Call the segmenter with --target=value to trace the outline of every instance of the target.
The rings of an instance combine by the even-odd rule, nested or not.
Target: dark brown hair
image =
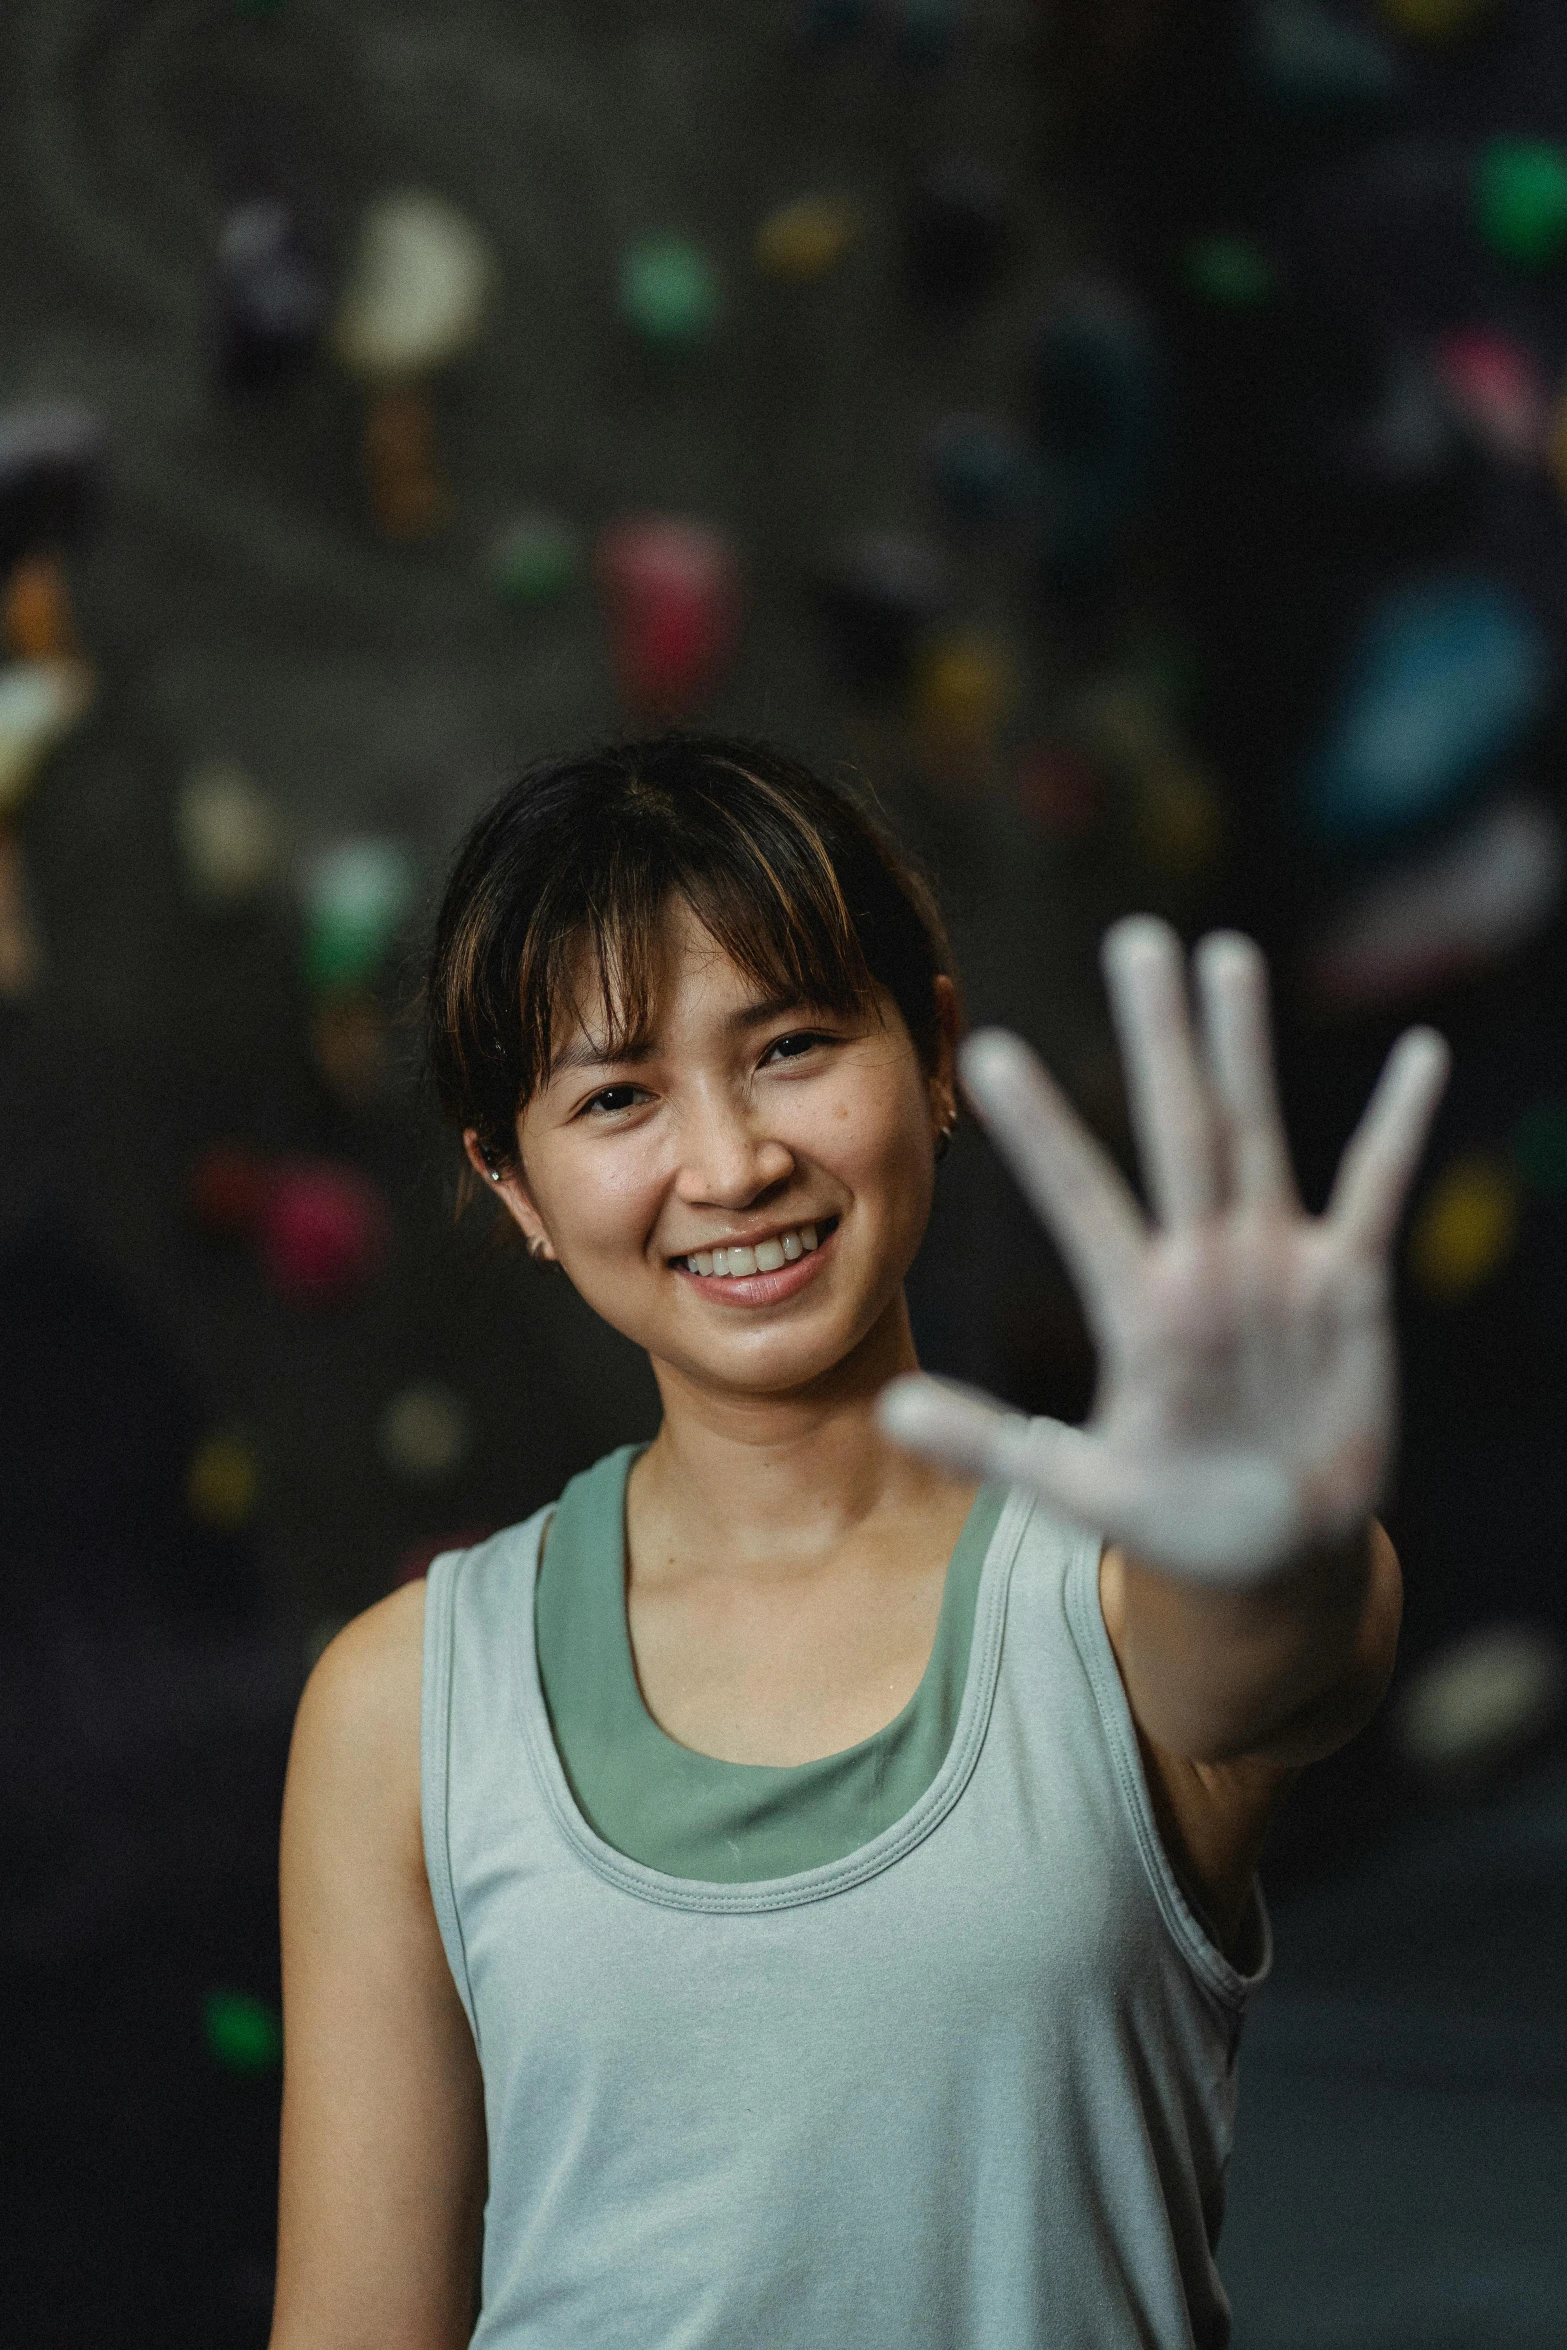
[[[670,897],[682,896],[727,955],[769,994],[847,1014],[876,1007],[883,988],[897,1006],[923,1065],[934,1068],[941,1041],[934,980],[950,971],[950,950],[933,895],[864,806],[789,756],[761,742],[678,732],[530,767],[477,823],[458,854],[439,912],[425,990],[427,1065],[448,1119],[475,1132],[486,1161],[499,1168],[516,1162],[516,1117],[548,1075],[580,948],[586,946],[620,1047],[646,1028],[656,976],[659,920]]]

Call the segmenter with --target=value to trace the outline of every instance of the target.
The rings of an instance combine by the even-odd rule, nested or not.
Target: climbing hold
[[[1549,1099],[1537,1102],[1520,1117],[1511,1138],[1511,1158],[1525,1189],[1544,1196],[1567,1195],[1567,1104]]]
[[[990,293],[1002,276],[1014,240],[1002,183],[988,167],[969,157],[953,156],[934,164],[918,179],[908,206],[905,223],[905,255],[912,288],[918,297],[938,307],[956,308],[977,302]]]
[[[360,988],[333,987],[316,1001],[310,1017],[310,1040],[313,1062],[327,1089],[344,1107],[357,1113],[368,1109],[385,1096],[390,1080],[389,1024],[386,1011],[373,995]]]
[[[254,1995],[229,1988],[218,1988],[207,1993],[202,2010],[203,2034],[210,2052],[224,2069],[247,2075],[274,2071],[281,2059],[283,2030],[275,2009]]]
[[[372,518],[383,535],[394,540],[415,540],[430,536],[450,518],[454,502],[439,462],[434,407],[428,392],[417,386],[375,393],[367,409],[362,456]]]
[[[18,407],[0,413],[0,575],[26,556],[79,543],[94,532],[101,518],[106,488],[106,428],[98,412],[78,403],[56,402]]]
[[[1016,665],[1007,647],[976,629],[967,628],[927,639],[920,648],[915,669],[912,717],[916,743],[926,767],[943,772],[970,772],[984,764],[995,752],[998,736],[1017,699]]]
[[[637,716],[670,719],[690,714],[710,698],[730,665],[739,639],[743,600],[739,561],[729,537],[712,525],[665,516],[628,517],[606,528],[595,548],[594,569],[608,627],[613,663],[623,701]]]
[[[1547,709],[1553,688],[1554,654],[1534,614],[1506,587],[1483,578],[1453,577],[1394,589],[1376,603],[1361,624],[1335,711],[1304,775],[1305,804],[1315,827],[1328,838],[1367,839],[1431,818],[1459,799],[1522,742]]]
[[[450,1476],[461,1464],[471,1445],[471,1418],[462,1398],[446,1387],[433,1383],[422,1383],[406,1387],[391,1399],[382,1415],[377,1430],[378,1449],[389,1471],[406,1482],[417,1485],[436,1484]]]
[[[273,198],[246,201],[228,214],[220,230],[214,279],[216,357],[220,383],[232,390],[266,389],[299,374],[315,355],[330,307],[329,289],[289,207]]]
[[[260,1489],[259,1469],[253,1448],[240,1435],[229,1433],[210,1437],[195,1450],[186,1473],[186,1497],[190,1515],[200,1524],[218,1532],[235,1532],[253,1515]]]
[[[916,649],[923,634],[951,608],[952,592],[946,562],[930,541],[899,532],[857,534],[837,544],[818,568],[814,584],[835,671],[843,688],[866,694],[899,689],[911,680]]]
[[[266,1167],[253,1151],[236,1142],[222,1141],[205,1146],[192,1164],[187,1186],[187,1200],[192,1220],[205,1234],[218,1239],[250,1238],[259,1226],[270,1180]]]
[[[1046,837],[1067,840],[1085,838],[1096,829],[1104,808],[1104,779],[1097,765],[1085,750],[1072,742],[1058,739],[1026,746],[1017,756],[1014,778],[1015,795],[1022,814]]]
[[[804,196],[775,209],[765,217],[758,231],[755,248],[756,265],[763,275],[789,283],[815,282],[835,268],[862,229],[860,215],[853,206],[828,196]]]
[[[690,242],[674,237],[654,237],[636,241],[622,257],[620,276],[620,307],[627,322],[649,345],[682,350],[708,341],[716,329],[722,309],[721,287],[716,269],[706,254]]]
[[[1280,112],[1297,120],[1362,122],[1383,118],[1397,110],[1408,96],[1410,77],[1404,61],[1373,33],[1312,0],[1259,0],[1252,19],[1252,67],[1262,90]]]
[[[1518,1222],[1519,1194],[1517,1179],[1507,1160],[1498,1153],[1478,1150],[1453,1160],[1428,1191],[1416,1213],[1410,1234],[1408,1261],[1412,1279],[1425,1296],[1448,1303],[1470,1293],[1500,1267],[1513,1250]]]
[[[403,384],[424,377],[470,348],[482,329],[497,275],[488,242],[465,217],[441,198],[422,192],[406,192],[378,198],[364,214],[356,260],[333,324],[333,347],[342,366],[376,385]]]
[[[319,989],[358,987],[373,978],[414,898],[416,882],[412,857],[402,842],[380,836],[342,841],[316,857],[305,878],[304,901],[306,924],[305,971],[310,986]]]
[[[1167,397],[1165,360],[1151,321],[1139,303],[1114,284],[1076,279],[1059,287],[1035,334],[1031,365],[1033,421],[1042,466],[1039,493],[1045,576],[1052,586],[1073,585],[1105,565],[1152,489]]]
[[[1567,1660],[1557,1637],[1542,1625],[1503,1622],[1473,1628],[1416,1667],[1396,1701],[1392,1717],[1396,1742],[1408,1763],[1441,1779],[1471,1778],[1523,1749],[1552,1726],[1567,1691]]]
[[[1263,308],[1278,289],[1278,268],[1257,240],[1241,235],[1214,234],[1190,239],[1182,249],[1180,267],[1183,278],[1192,291],[1218,308],[1239,310]]]
[[[45,761],[83,719],[96,697],[92,672],[81,662],[51,660],[16,662],[0,668],[0,822],[8,818],[19,808]]]
[[[516,518],[496,542],[491,557],[491,575],[504,598],[520,606],[536,607],[556,601],[573,582],[582,568],[583,552],[580,533],[569,523],[549,513],[533,512]]]
[[[1558,820],[1544,806],[1526,799],[1510,799],[1477,815],[1455,839],[1360,891],[1325,922],[1307,953],[1304,976],[1321,1001],[1337,1008],[1394,1005],[1495,962],[1526,943],[1548,921],[1561,895],[1565,849]]]
[[[1094,681],[1077,699],[1071,718],[1075,737],[1119,782],[1140,852],[1152,866],[1178,882],[1188,881],[1212,864],[1223,845],[1223,810],[1215,783],[1191,750],[1171,710],[1168,683],[1145,668],[1110,673]]]
[[[946,419],[928,436],[923,451],[924,470],[947,523],[961,533],[982,534],[1019,517],[1037,500],[1040,467],[1022,436],[1002,420],[984,415],[958,414]]]
[[[234,760],[211,758],[194,767],[182,785],[175,809],[175,827],[186,878],[193,895],[212,907],[231,907],[251,901],[268,889],[281,873],[284,846],[281,820],[275,803]]]
[[[20,661],[59,660],[82,664],[83,656],[74,621],[64,563],[59,551],[42,551],[18,561],[6,582],[0,609],[0,627],[6,652]]]
[[[1440,44],[1458,38],[1480,26],[1494,12],[1495,0],[1381,0],[1383,12],[1398,29],[1411,37]]]
[[[265,1269],[280,1295],[297,1305],[329,1304],[350,1295],[373,1277],[386,1253],[391,1221],[382,1196],[370,1181],[353,1169],[330,1162],[286,1162],[274,1168],[262,1201],[259,1235]]]
[[[0,1002],[19,1003],[35,986],[42,970],[43,951],[32,910],[21,843],[14,827],[0,820]]]
[[[1475,165],[1474,200],[1477,224],[1484,239],[1500,257],[1526,269],[1540,269],[1558,260],[1567,244],[1567,154],[1558,143],[1505,136],[1492,141],[1482,150]]]
[[[1549,407],[1544,381],[1534,356],[1526,347],[1503,334],[1484,328],[1469,328],[1440,337],[1434,352],[1438,377],[1451,405],[1488,453],[1507,462],[1526,465],[1537,462],[1547,442]]]

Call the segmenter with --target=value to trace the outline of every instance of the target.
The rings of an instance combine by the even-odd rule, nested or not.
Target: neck
[[[810,1387],[789,1393],[756,1395],[700,1388],[666,1365],[653,1364],[665,1413],[659,1434],[634,1471],[636,1499],[668,1525],[679,1521],[694,1542],[737,1561],[819,1550],[882,1509],[914,1505],[925,1492],[947,1491],[954,1481],[888,1443],[875,1420],[875,1399],[888,1380],[918,1366],[902,1291],[850,1355]]]

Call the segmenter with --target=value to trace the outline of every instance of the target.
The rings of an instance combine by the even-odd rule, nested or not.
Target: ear
[[[486,1161],[475,1128],[463,1130],[462,1140],[466,1156],[486,1191],[506,1209],[522,1232],[531,1256],[540,1261],[555,1261],[556,1253],[521,1175],[520,1162],[514,1162],[511,1169],[493,1167]]]
[[[946,974],[937,974],[934,983],[935,1001],[940,1033],[936,1063],[929,1078],[933,1113],[938,1129],[948,1128],[957,1117],[956,1053],[960,1035],[962,1014],[956,985]]]

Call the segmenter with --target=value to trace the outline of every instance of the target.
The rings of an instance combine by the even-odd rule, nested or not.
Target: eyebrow
[[[605,1041],[584,1035],[553,1058],[553,1072],[566,1072],[624,1065],[640,1065],[652,1058],[658,1049],[656,1041],[649,1033],[628,1039],[622,1049],[611,1051]],[[740,1007],[726,1017],[725,1026],[733,1033],[742,1033],[787,1014],[812,1009],[807,1000],[793,995],[778,995]]]

